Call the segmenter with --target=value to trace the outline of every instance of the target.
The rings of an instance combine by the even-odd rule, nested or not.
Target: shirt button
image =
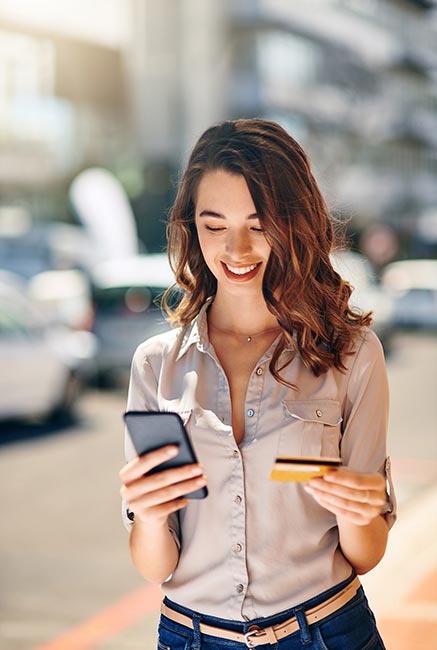
[[[240,504],[242,501],[242,499],[240,495],[236,495],[234,500],[236,504]]]
[[[317,409],[316,412],[317,417],[321,417],[323,413],[322,412],[320,409]]]
[[[247,416],[249,417],[253,417],[255,413],[253,409],[249,409],[247,412]]]
[[[233,452],[233,456],[234,458],[238,458],[239,456],[239,452],[238,450],[234,450]]]
[[[259,366],[256,370],[256,374],[259,376],[263,374],[263,369],[260,367]]]
[[[244,590],[244,585],[242,584],[238,584],[236,588],[236,590],[238,593],[242,593]]]
[[[239,544],[237,544],[233,547],[233,551],[236,553],[240,553],[242,550],[242,545],[238,543]]]

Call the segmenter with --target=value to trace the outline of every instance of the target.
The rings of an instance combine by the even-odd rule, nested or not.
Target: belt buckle
[[[256,637],[260,631],[262,633],[262,629],[255,625],[250,627],[248,631],[244,635],[244,639],[246,644],[248,648],[252,648],[256,647],[257,643],[255,645],[251,638],[252,637]]]

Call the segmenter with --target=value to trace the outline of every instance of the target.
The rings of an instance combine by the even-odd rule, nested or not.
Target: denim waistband
[[[340,591],[350,583],[354,579],[356,574],[353,572],[349,578],[308,600],[298,604],[293,607],[270,616],[256,618],[249,621],[240,621],[221,618],[203,614],[200,612],[190,609],[172,601],[167,597],[164,598],[164,603],[170,608],[191,618],[196,617],[199,621],[205,624],[238,632],[245,633],[251,625],[257,625],[263,628],[279,624],[295,615],[295,610],[305,611],[320,604]]]

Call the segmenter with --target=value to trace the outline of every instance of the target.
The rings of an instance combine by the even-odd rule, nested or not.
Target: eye
[[[205,225],[205,229],[211,232],[217,232],[225,230],[225,228],[223,227],[214,227],[207,225]]]
[[[253,227],[250,229],[254,232],[260,233],[264,233],[265,232],[263,228],[259,227]]]

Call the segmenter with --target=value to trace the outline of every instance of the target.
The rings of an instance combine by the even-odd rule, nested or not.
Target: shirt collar
[[[189,326],[185,330],[180,349],[176,360],[179,360],[187,351],[192,345],[197,345],[197,348],[204,353],[210,345],[210,342],[208,336],[207,311],[213,300],[213,297],[209,297],[204,304],[198,314]]]
[[[189,326],[185,330],[179,352],[176,359],[178,361],[187,351],[192,345],[196,345],[199,351],[206,352],[210,345],[208,334],[207,311],[211,305],[214,297],[209,297],[204,304],[198,314]],[[283,352],[291,351],[291,347],[288,342]],[[273,343],[272,345],[268,352],[273,348]],[[271,352],[269,356],[271,358]]]

